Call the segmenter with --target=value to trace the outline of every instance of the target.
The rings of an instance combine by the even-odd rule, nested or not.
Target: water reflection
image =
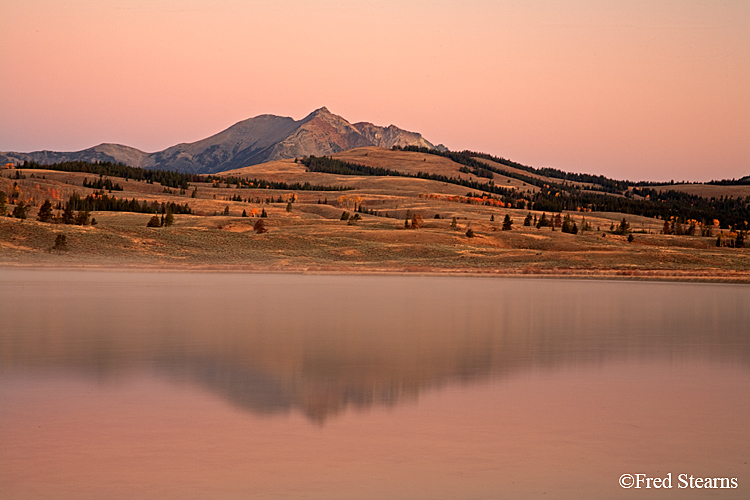
[[[150,372],[180,383],[198,384],[237,406],[262,415],[296,410],[320,423],[349,407],[362,408],[414,400],[426,389],[519,373],[623,362],[700,360],[750,368],[750,339],[747,334],[749,286],[463,278],[306,276],[290,275],[4,271],[0,275],[0,376],[77,373],[106,383]]]

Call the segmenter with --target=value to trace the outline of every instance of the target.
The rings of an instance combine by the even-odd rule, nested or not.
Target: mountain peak
[[[311,117],[323,115],[329,115],[333,114],[328,110],[328,108],[324,106],[317,109],[310,114]]]
[[[279,159],[293,158],[309,155],[322,156],[358,147],[373,146],[387,148],[410,145],[434,147],[418,133],[405,131],[393,125],[381,127],[365,122],[353,124],[324,106],[315,110],[302,120],[266,114],[243,120],[208,138],[191,143],[181,143],[156,153],[145,153],[130,147],[104,143],[84,151],[72,153],[53,152],[9,153],[0,154],[0,161],[17,162],[28,160],[49,163],[64,161],[120,161],[132,166],[154,169],[165,169],[193,173],[214,173]]]

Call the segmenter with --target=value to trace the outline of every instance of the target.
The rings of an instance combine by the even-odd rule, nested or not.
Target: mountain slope
[[[121,162],[131,166],[153,169],[163,169],[191,173],[215,173],[271,161],[311,155],[328,155],[357,147],[374,146],[389,148],[393,146],[421,146],[430,148],[435,147],[418,133],[405,131],[394,126],[381,127],[365,122],[353,124],[322,107],[300,120],[272,115],[262,115],[242,121],[217,134],[193,143],[181,143],[156,153],[146,153],[131,147],[115,144],[103,144],[77,152],[40,151],[29,153],[0,153],[0,162],[20,163],[24,161],[34,161],[44,164],[67,161],[110,161]]]

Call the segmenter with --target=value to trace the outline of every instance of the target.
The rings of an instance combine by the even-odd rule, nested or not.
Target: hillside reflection
[[[178,382],[200,385],[241,408],[264,415],[298,410],[320,423],[348,408],[368,408],[374,405],[393,405],[417,398],[422,391],[444,385],[505,376],[531,370],[560,369],[581,364],[654,361],[670,363],[697,359],[750,367],[749,310],[750,288],[744,286],[460,278],[306,276],[288,275],[3,271],[0,281],[0,375],[56,375],[62,371],[78,373],[107,383],[146,371]]]

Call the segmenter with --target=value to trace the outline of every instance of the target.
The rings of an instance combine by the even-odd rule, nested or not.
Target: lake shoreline
[[[396,277],[409,276],[490,278],[545,279],[672,282],[743,284],[750,284],[750,273],[737,271],[703,270],[690,271],[686,270],[594,269],[583,271],[579,269],[550,269],[482,271],[471,269],[449,269],[413,267],[399,269],[377,268],[357,268],[345,266],[327,267],[283,266],[246,266],[234,264],[224,265],[152,265],[144,263],[99,264],[95,263],[40,263],[0,262],[0,270],[69,271],[81,271],[169,273],[217,273],[315,275],[346,276],[392,276]]]

